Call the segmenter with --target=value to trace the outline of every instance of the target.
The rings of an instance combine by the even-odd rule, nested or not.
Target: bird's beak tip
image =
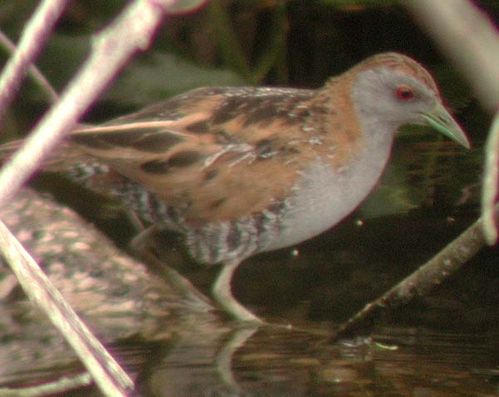
[[[454,141],[469,150],[471,148],[471,144],[467,136],[464,131],[443,105],[438,105],[432,112],[422,113],[422,115],[427,124]]]

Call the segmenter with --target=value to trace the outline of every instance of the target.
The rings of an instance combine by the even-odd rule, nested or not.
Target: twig
[[[7,108],[17,92],[28,69],[43,47],[48,38],[53,27],[67,4],[68,0],[45,0],[41,4],[25,28],[18,46],[14,54],[9,60],[0,78],[0,123]]]
[[[60,394],[79,388],[90,385],[92,380],[88,373],[84,373],[71,377],[64,377],[53,382],[40,384],[35,386],[16,388],[0,388],[0,397],[39,397],[51,395]]]
[[[413,297],[424,295],[435,286],[439,284],[457,270],[477,253],[485,244],[485,238],[483,232],[483,220],[480,218],[471,226],[429,261],[386,293],[368,304],[356,314],[337,328],[333,338],[336,339],[350,335],[370,325],[384,311],[388,308],[393,308],[410,301]],[[499,210],[498,206],[495,213]]]
[[[483,186],[482,203],[483,224],[485,237],[488,244],[492,245],[496,243],[498,238],[499,223],[494,214],[494,207],[499,195],[499,111],[495,117],[487,140],[485,152],[486,156]]]
[[[25,250],[4,224],[0,220],[0,248],[6,260],[10,265],[23,289],[33,302],[46,313],[53,324],[62,334],[78,355],[102,391],[108,396],[126,396],[128,392],[133,391],[133,382],[101,344],[92,334],[46,276],[35,261]]]
[[[28,69],[28,74],[32,77],[33,81],[37,84],[46,95],[50,103],[55,103],[58,99],[58,94],[40,70],[35,66],[37,65],[31,64]],[[9,53],[13,53],[16,51],[16,47],[12,41],[0,30],[0,44],[4,46]]]
[[[72,128],[79,118],[87,109],[129,59],[137,50],[146,48],[162,18],[164,10],[156,0],[136,0],[128,6],[117,19],[104,30],[94,37],[92,52],[76,76],[70,83],[55,106],[51,108],[27,139],[23,148],[16,153],[0,174],[0,207],[7,202],[47,155],[50,151],[62,138],[63,134]]]
[[[497,29],[487,16],[483,13],[471,1],[463,0],[443,0],[439,1],[425,0],[407,0],[402,2],[455,63],[462,70],[464,75],[475,89],[481,102],[486,108],[496,112],[499,105],[499,37]],[[499,123],[497,113],[495,121],[491,128],[487,144],[483,194],[482,199],[482,213],[486,239],[489,244],[494,244],[498,237],[498,227],[493,214],[498,192]]]
[[[94,37],[93,47],[89,57],[56,104],[50,110],[35,128],[23,147],[4,168],[0,174],[0,207],[4,206],[52,149],[73,126],[133,54],[138,50],[146,48],[152,39],[154,31],[161,21],[166,9],[173,4],[175,0],[136,0],[128,5],[120,15],[109,26]],[[58,293],[50,284],[42,272],[1,222],[0,227],[4,233],[2,243],[3,252],[27,293],[34,294],[33,298],[52,320],[76,351],[104,394],[111,396],[123,396],[134,387],[132,382],[105,350],[97,353],[101,347],[100,343],[93,337]],[[24,36],[16,53],[24,54],[24,47],[39,46],[40,40],[46,39],[46,28],[34,31],[42,36],[24,34],[31,41],[23,46]],[[99,358],[107,355],[106,359],[111,366],[107,371],[99,364]],[[33,283],[37,284],[40,288],[33,292]],[[62,4],[53,0],[44,3]],[[32,60],[20,63],[28,65]],[[31,22],[29,26],[39,26]],[[4,87],[3,91],[13,91]],[[15,70],[12,75],[19,75]],[[3,81],[11,81],[5,77]],[[64,318],[72,320],[64,322]]]
[[[495,111],[499,103],[499,37],[496,28],[487,15],[480,11],[478,7],[468,0],[405,0],[400,3],[404,4],[442,49],[455,63],[462,71],[464,76],[473,86],[485,108]]]

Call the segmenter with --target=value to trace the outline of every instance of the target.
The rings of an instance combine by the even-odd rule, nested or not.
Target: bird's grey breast
[[[364,199],[376,184],[380,177],[390,153],[390,144],[386,144],[386,150],[381,151],[374,155],[370,152],[361,153],[353,160],[339,168],[333,168],[330,163],[323,159],[318,159],[304,168],[292,189],[292,193],[287,200],[285,212],[282,216],[281,232],[278,239],[272,242],[266,247],[266,251],[282,248],[302,242],[315,236],[334,226],[354,210]]]

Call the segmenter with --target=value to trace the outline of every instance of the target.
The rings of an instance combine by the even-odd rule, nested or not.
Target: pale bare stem
[[[334,339],[347,336],[371,326],[373,321],[385,310],[396,307],[409,301],[416,296],[423,296],[434,287],[446,279],[474,256],[485,244],[485,238],[483,232],[483,219],[481,218],[459,236],[430,260],[379,298],[371,302],[336,329]],[[499,206],[495,206],[496,216],[499,212]]]
[[[462,71],[464,76],[474,88],[483,107],[496,112],[499,105],[499,36],[496,28],[487,15],[480,11],[471,1],[463,0],[406,0],[402,2],[416,17],[428,32]],[[491,135],[488,139],[482,205],[487,242],[492,245],[497,239],[497,226],[493,213],[493,208],[497,195],[498,151],[499,145],[497,136],[499,128],[496,115],[496,120],[491,129]]]
[[[400,3],[405,5],[432,38],[440,45],[442,49],[462,71],[464,76],[470,83],[478,95],[480,101],[486,109],[496,111],[499,103],[499,36],[496,28],[488,16],[476,7],[471,0],[405,0]]]
[[[71,377],[64,377],[53,382],[28,387],[16,388],[0,388],[0,397],[40,397],[66,393],[72,390],[90,385],[92,380],[88,373],[81,374]]]
[[[52,30],[55,23],[61,14],[69,0],[44,0],[40,5],[25,27],[21,38],[16,50],[7,63],[0,78],[0,123],[7,108],[15,96],[29,67],[40,52],[48,38]]]
[[[166,7],[174,2],[165,0],[136,0],[128,5],[113,23],[94,37],[92,49],[88,58],[55,105],[47,113],[33,131],[23,147],[13,157],[0,174],[0,208],[7,203],[55,145],[62,139],[64,133],[71,129],[78,119],[87,109],[134,53],[138,50],[146,48],[152,39],[154,31],[161,21]],[[45,277],[33,261],[25,258],[20,260],[22,248],[17,241],[7,237],[4,245],[5,255],[12,255],[12,260],[8,261],[18,277],[26,276],[24,283],[26,291],[33,290],[33,283],[38,283],[41,288],[36,290],[44,297],[36,301],[51,318],[51,310],[62,311],[61,320],[58,324],[60,330],[66,338],[69,333],[79,339],[79,346],[90,347],[85,355],[72,339],[69,341],[105,395],[123,396],[134,386],[128,377],[107,353],[107,364],[114,370],[109,373],[114,379],[99,376],[103,373],[102,367],[97,365],[98,361],[93,355],[96,351],[96,341],[89,332],[81,330],[75,321],[63,321],[64,317],[74,315],[70,307],[56,298],[49,284],[42,282]]]
[[[31,65],[28,69],[28,74],[33,80],[41,89],[46,95],[50,103],[55,103],[58,98],[58,94],[43,74],[35,65]],[[17,50],[14,44],[0,29],[0,44],[6,49],[8,53],[13,53]]]
[[[163,10],[157,3],[151,0],[136,0],[128,6],[117,19],[104,30],[94,37],[91,53],[80,70],[61,95],[60,99],[46,114],[32,132],[21,150],[14,155],[12,159],[4,168],[0,174],[0,206],[6,203],[24,182],[35,170],[37,166],[55,145],[61,140],[64,133],[71,129],[78,119],[88,108],[128,60],[137,50],[146,48],[149,44],[155,30],[162,18]]]
[[[484,220],[483,224],[485,237],[488,244],[492,245],[496,243],[498,239],[498,233],[499,229],[498,218],[495,213],[494,208],[499,196],[499,111],[495,116],[488,138],[486,146],[486,156],[484,178],[483,184],[482,207],[482,215]]]
[[[101,344],[92,334],[69,305],[32,258],[4,224],[0,220],[0,250],[16,275],[19,282],[27,296],[40,308],[46,313],[53,324],[64,336],[66,340],[78,355],[101,390],[107,396],[126,396],[133,388],[133,382]]]

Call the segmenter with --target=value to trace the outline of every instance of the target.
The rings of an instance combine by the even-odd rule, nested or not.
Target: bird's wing
[[[72,141],[87,154],[109,165],[119,173],[141,184],[148,190],[155,193],[170,206],[185,209],[185,218],[195,221],[220,221],[233,219],[263,210],[287,195],[308,155],[303,149],[308,138],[304,134],[303,128],[309,116],[307,102],[312,99],[315,91],[307,90],[252,88],[205,88],[192,91],[128,116],[122,117],[101,126],[80,129],[72,135]]]

